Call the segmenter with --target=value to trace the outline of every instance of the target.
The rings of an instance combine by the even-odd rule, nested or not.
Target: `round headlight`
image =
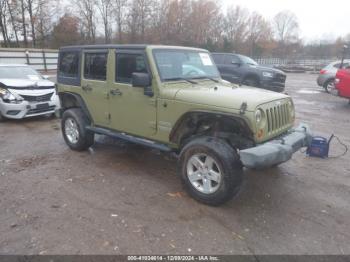
[[[262,111],[259,109],[258,109],[255,114],[256,120],[257,123],[260,124],[262,120]]]

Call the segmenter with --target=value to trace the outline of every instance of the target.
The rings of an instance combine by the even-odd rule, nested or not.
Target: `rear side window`
[[[60,59],[59,70],[59,76],[63,77],[72,78],[76,78],[78,77],[79,67],[79,52],[64,52],[66,53],[61,53]]]
[[[132,74],[135,73],[148,73],[145,59],[143,54],[117,54],[116,59],[116,82],[127,83],[131,83],[132,79]]]
[[[224,62],[225,56],[220,54],[213,54],[212,56],[216,64],[224,64]]]
[[[107,58],[107,53],[85,53],[84,58],[84,77],[85,79],[106,81],[106,78]]]
[[[226,55],[225,64],[236,64],[240,63],[240,60],[237,56],[233,55],[228,55],[227,57]]]

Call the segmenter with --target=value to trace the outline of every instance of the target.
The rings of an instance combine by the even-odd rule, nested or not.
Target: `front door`
[[[92,118],[95,125],[104,126],[109,125],[109,119],[108,96],[109,92],[107,76],[107,72],[108,50],[99,50],[95,51],[89,50],[83,52],[82,80],[81,85],[83,98],[88,108]]]
[[[115,130],[128,133],[136,136],[147,137],[154,135],[156,132],[156,98],[147,96],[144,93],[144,88],[136,87],[132,87],[132,73],[147,73],[151,74],[147,61],[147,57],[144,50],[124,50],[116,50],[112,60],[115,66],[115,69],[113,83],[110,84],[110,100],[111,128]]]

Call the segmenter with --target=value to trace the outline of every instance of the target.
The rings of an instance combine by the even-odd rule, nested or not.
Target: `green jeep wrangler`
[[[296,151],[310,143],[311,134],[309,128],[304,125],[294,129],[295,112],[292,99],[286,95],[250,87],[240,87],[222,80],[209,52],[205,50],[185,47],[134,45],[97,45],[93,46],[73,46],[60,48],[58,67],[58,92],[61,103],[62,131],[64,139],[71,149],[79,151],[88,149],[94,142],[94,134],[107,135],[161,150],[178,154],[178,172],[189,194],[197,200],[210,205],[219,205],[229,200],[238,193],[242,183],[243,167],[259,169],[274,166],[289,160]]]

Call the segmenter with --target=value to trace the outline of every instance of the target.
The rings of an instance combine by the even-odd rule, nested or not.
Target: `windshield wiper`
[[[192,84],[199,84],[195,81],[191,80],[187,78],[175,77],[177,78],[168,78],[163,80],[168,81],[176,81],[181,80],[186,81]]]
[[[216,83],[219,83],[220,81],[214,78],[206,76],[201,76],[203,77],[196,77],[191,79],[208,79]]]

